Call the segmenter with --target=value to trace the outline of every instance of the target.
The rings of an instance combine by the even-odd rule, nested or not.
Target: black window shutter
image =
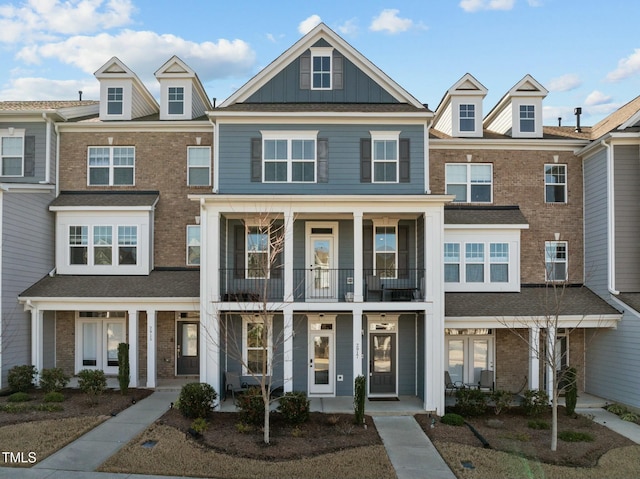
[[[399,141],[399,182],[404,183],[408,183],[410,180],[410,140],[407,138],[401,138]]]
[[[35,177],[35,136],[25,136],[24,147],[24,170],[23,175],[26,177]]]
[[[271,247],[272,249],[271,254],[276,255],[271,262],[270,269],[270,277],[274,279],[278,279],[282,278],[284,245],[283,230],[284,226],[276,224],[275,227],[275,231],[271,231]]]
[[[373,225],[364,225],[363,228],[363,274],[365,281],[367,275],[372,275],[374,270],[373,265]]]
[[[333,57],[332,62],[333,60],[332,70],[333,68],[333,73],[332,90],[343,90],[343,56],[339,53],[334,51]]]
[[[409,278],[409,227],[406,225],[398,225],[398,278],[403,279]]]
[[[328,163],[328,139],[324,138],[319,138],[317,141],[317,183],[327,183],[329,174],[328,171],[329,166]]]
[[[244,279],[245,275],[245,242],[246,230],[244,225],[236,225],[234,229],[234,277],[237,279]]]
[[[309,51],[300,56],[300,90],[311,90],[311,55]]]
[[[262,182],[262,138],[251,138],[251,182]]]
[[[371,138],[362,138],[360,141],[360,148],[361,170],[361,183],[371,183],[372,180],[371,175]]]

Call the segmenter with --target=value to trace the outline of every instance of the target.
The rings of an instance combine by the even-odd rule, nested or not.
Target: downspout
[[[51,152],[51,127],[52,121],[47,117],[47,113],[43,111],[42,116],[46,124],[46,132],[45,155],[45,176],[44,180],[40,183],[49,184],[50,182]]]
[[[425,194],[431,194],[430,183],[429,147],[429,132],[431,124],[429,120],[427,120],[424,125],[424,140],[423,138],[424,146],[424,173],[425,177],[424,180]]]
[[[607,206],[607,214],[608,218],[607,225],[608,247],[607,249],[608,259],[608,291],[614,295],[620,294],[615,288],[615,218],[614,214],[615,210],[614,177],[614,164],[613,151],[610,145],[605,140],[601,140],[601,145],[605,147],[607,152],[607,195],[608,199]]]
[[[58,126],[55,122],[54,127],[56,135],[56,147],[55,178],[55,197],[57,198],[60,192],[59,181],[60,147],[60,135]]]
[[[219,190],[219,177],[218,144],[218,124],[209,117],[209,120],[212,125],[213,129],[213,142],[212,149],[213,177],[213,184],[212,193],[217,194]]]

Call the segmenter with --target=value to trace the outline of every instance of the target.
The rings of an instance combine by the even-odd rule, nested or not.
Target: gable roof
[[[114,56],[110,59],[97,70],[94,75],[98,80],[109,79],[131,79],[134,89],[138,91],[144,98],[147,103],[156,111],[159,111],[159,104],[135,73],[118,58]]]
[[[486,96],[488,89],[472,75],[470,73],[466,73],[451,87],[446,91],[436,109],[436,118],[443,108],[445,108],[450,101],[452,96],[457,94],[465,96],[469,95],[478,96]]]
[[[491,123],[501,112],[511,104],[512,97],[539,97],[544,98],[550,92],[529,74],[526,74],[523,78],[514,85],[499,101],[494,107],[485,117],[483,121],[484,128],[489,128]]]
[[[173,55],[170,59],[161,66],[153,75],[160,81],[163,79],[183,78],[191,79],[193,85],[205,104],[207,109],[213,108],[207,95],[203,85],[196,72],[181,59],[177,55]]]
[[[220,104],[220,108],[243,102],[273,78],[278,73],[321,39],[325,40],[337,49],[348,59],[391,95],[400,102],[410,104],[417,108],[425,108],[422,104],[387,75],[325,24],[321,23],[304,36],[239,89]]]
[[[606,134],[620,127],[627,128],[640,121],[640,95],[609,115],[592,127],[591,134],[591,139],[597,139]]]

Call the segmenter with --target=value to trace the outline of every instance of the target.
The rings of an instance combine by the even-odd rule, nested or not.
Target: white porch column
[[[283,371],[283,382],[284,392],[293,392],[293,336],[294,332],[293,323],[293,307],[285,307],[283,311],[284,323],[284,337],[283,354],[284,358]]]
[[[354,380],[358,376],[363,374],[362,360],[363,358],[363,327],[362,323],[363,317],[362,309],[358,307],[353,309],[353,322],[352,326],[353,330],[352,332],[353,338],[353,376]],[[355,395],[355,381],[353,385]]]
[[[138,386],[138,314],[137,310],[128,310],[128,333],[129,355],[130,377],[130,387],[137,388]]]
[[[293,291],[294,291],[293,264],[294,236],[293,232],[294,226],[294,219],[293,212],[290,210],[284,213],[284,284],[284,295],[283,300],[286,302],[293,302],[294,298]]]
[[[44,332],[43,321],[43,312],[34,307],[30,312],[31,314],[31,358],[32,364],[38,369],[38,378],[43,366],[43,336]]]
[[[529,330],[529,373],[528,388],[531,390],[538,390],[540,386],[539,379],[539,375],[540,361],[539,357],[540,347],[540,327],[537,325],[532,325]]]
[[[157,343],[157,335],[156,331],[157,319],[156,310],[147,310],[147,375],[146,388],[156,388],[156,365]]]
[[[551,401],[553,398],[553,389],[554,373],[553,369],[556,365],[550,360],[555,359],[551,353],[555,351],[556,354],[559,354],[556,350],[556,327],[552,325],[547,325],[546,348],[546,352],[545,357],[547,358],[546,365],[546,391]]]
[[[363,256],[362,252],[363,244],[363,214],[361,211],[353,212],[353,225],[354,255],[353,261],[354,263],[354,273],[353,277],[354,287],[354,302],[359,303],[363,302]]]

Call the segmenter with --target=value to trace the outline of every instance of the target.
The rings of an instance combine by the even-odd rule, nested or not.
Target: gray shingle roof
[[[559,313],[563,315],[586,316],[619,314],[619,311],[614,308],[586,287],[559,287],[547,286],[531,287],[523,286],[521,292],[493,293],[445,293],[445,317],[490,317],[517,316],[530,318],[551,315],[555,308],[555,304],[559,304]],[[554,301],[554,294],[563,295],[559,301]]]
[[[77,276],[46,276],[19,295],[23,298],[71,298],[75,297],[90,298],[198,298],[200,294],[200,270],[162,271],[153,270],[148,276],[107,276],[103,275]]]
[[[369,103],[236,103],[223,108],[214,109],[212,113],[229,111],[238,112],[334,112],[338,113],[342,112],[375,113],[414,112],[431,113],[427,108],[420,108],[404,103],[379,103],[375,104]]]
[[[95,105],[99,103],[98,101],[89,101],[85,100],[83,101],[75,100],[73,101],[0,101],[0,111],[10,111],[14,112],[19,111],[35,111],[50,110],[82,106]]]
[[[637,293],[632,292],[630,293],[621,293],[615,297],[619,300],[626,304],[633,309],[640,312],[640,293],[636,292]]]
[[[465,206],[447,205],[444,210],[444,225],[463,224],[477,225],[488,224],[518,225],[528,224],[528,222],[520,210],[518,206]]]
[[[152,206],[157,202],[159,195],[158,191],[103,192],[95,191],[89,192],[65,191],[60,194],[50,205],[52,207],[82,207],[86,206],[93,207],[119,207]]]

